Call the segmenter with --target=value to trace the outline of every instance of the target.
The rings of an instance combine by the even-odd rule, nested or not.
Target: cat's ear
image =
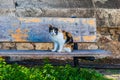
[[[49,24],[48,27],[50,28],[54,27],[53,26]]]

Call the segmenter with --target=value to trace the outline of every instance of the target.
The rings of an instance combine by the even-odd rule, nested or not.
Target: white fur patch
[[[66,52],[71,52],[73,51],[69,48],[65,47],[64,50]]]
[[[65,40],[62,32],[58,32],[58,34],[57,35],[53,35],[53,37],[50,33],[50,37],[51,39],[54,43],[54,49],[52,51],[62,52],[64,45],[66,40]]]

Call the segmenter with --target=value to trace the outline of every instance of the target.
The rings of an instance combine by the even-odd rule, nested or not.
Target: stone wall
[[[120,58],[120,4],[119,0],[0,0],[0,16],[5,16],[24,17],[68,17],[75,16],[79,18],[96,18],[97,22],[97,42],[95,43],[78,43],[79,50],[80,49],[101,49],[108,50],[113,52],[113,57],[116,58]],[[17,43],[1,42],[0,45],[0,49],[8,49],[27,50],[48,50],[53,48],[53,44],[51,43]]]

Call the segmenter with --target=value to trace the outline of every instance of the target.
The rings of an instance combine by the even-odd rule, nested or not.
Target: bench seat
[[[61,53],[56,52],[52,52],[48,50],[0,50],[0,56],[25,56],[30,55],[28,56],[32,55],[30,56],[36,56],[34,55],[39,56],[48,57],[52,56],[61,57],[59,56],[65,57],[63,56],[67,57],[65,56],[74,57],[85,57],[83,56],[89,57],[93,56],[94,57],[98,57],[102,58],[107,57],[111,55],[111,52],[103,50],[98,49],[96,50],[74,50],[73,52],[69,53],[65,52]]]
[[[7,57],[11,56],[15,57],[14,56],[24,57],[28,57],[26,56],[31,57],[35,57],[39,58],[40,57],[44,58],[49,57],[55,57],[53,58],[58,57],[69,57],[73,58],[74,66],[78,66],[79,64],[79,60],[77,60],[83,57],[84,58],[88,58],[88,61],[90,57],[92,61],[93,60],[96,58],[103,58],[111,56],[111,52],[103,50],[97,49],[95,50],[74,50],[73,52],[69,53],[65,52],[61,53],[56,52],[52,52],[48,50],[0,50],[0,56],[9,56]]]

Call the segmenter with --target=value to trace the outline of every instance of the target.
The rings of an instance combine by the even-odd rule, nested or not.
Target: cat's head
[[[55,36],[58,34],[59,30],[58,28],[54,27],[51,25],[49,25],[49,31],[50,35]]]

